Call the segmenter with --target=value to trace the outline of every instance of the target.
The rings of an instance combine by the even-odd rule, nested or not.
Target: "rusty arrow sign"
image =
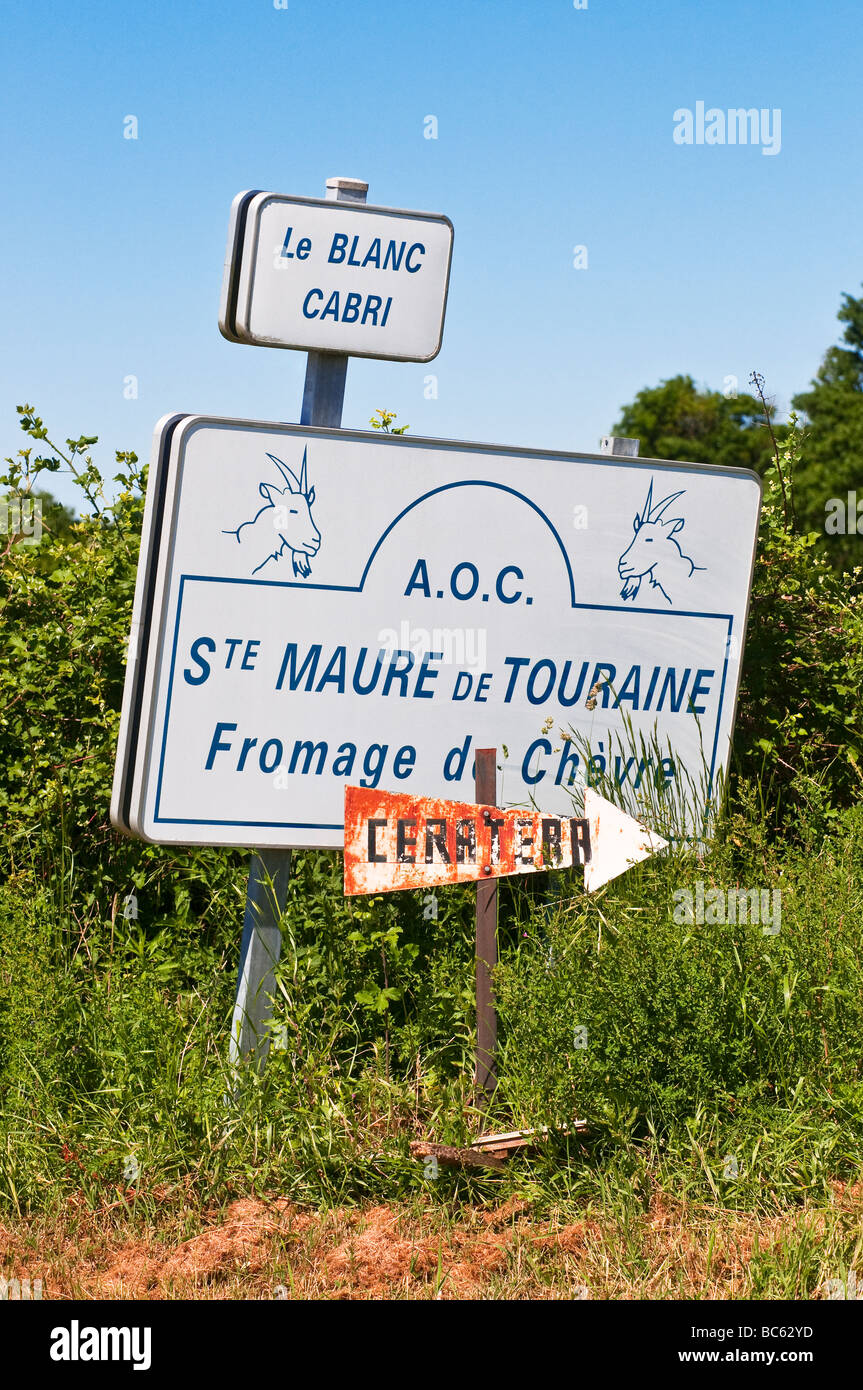
[[[518,808],[508,809],[348,785],[345,790],[344,891],[347,896],[479,881],[490,878],[584,865],[586,890],[592,892],[637,862],[666,847],[667,842],[588,788],[584,790],[584,817],[557,817]]]

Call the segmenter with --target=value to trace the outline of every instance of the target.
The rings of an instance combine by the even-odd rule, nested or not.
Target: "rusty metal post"
[[[291,850],[271,849],[253,853],[250,866],[243,935],[230,1042],[230,1061],[235,1068],[253,1049],[259,1071],[264,1066],[270,1041],[271,997],[281,946],[280,920],[285,907],[290,874]],[[341,424],[348,355],[308,352],[300,424],[338,428]],[[357,179],[329,178],[326,184],[326,199],[335,201],[365,202],[369,184]]]
[[[476,913],[476,1009],[477,1031],[475,1083],[478,1089],[490,1097],[496,1086],[495,1055],[497,1039],[497,1017],[492,990],[491,973],[497,961],[498,880],[493,879],[486,882],[480,881],[477,886]],[[475,798],[478,805],[496,806],[496,748],[476,749],[475,762]]]

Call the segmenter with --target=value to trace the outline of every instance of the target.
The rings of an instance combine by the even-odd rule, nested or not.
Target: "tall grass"
[[[351,902],[340,897],[336,856],[298,855],[273,1003],[276,1041],[263,1076],[250,1070],[231,1105],[227,1053],[243,887],[217,884],[203,931],[194,917],[151,923],[83,914],[67,891],[51,893],[22,873],[0,890],[0,1205],[12,1211],[48,1210],[76,1192],[95,1205],[109,1197],[157,1212],[160,1203],[223,1200],[226,1193],[274,1191],[323,1205],[423,1193],[437,1200],[529,1189],[538,1205],[618,1201],[621,1190],[646,1194],[658,1186],[689,1200],[752,1208],[828,1197],[832,1180],[857,1174],[863,1151],[863,985],[859,926],[863,904],[863,810],[855,807],[823,826],[802,824],[793,842],[768,840],[752,793],[727,814],[713,844],[643,863],[588,900],[576,875],[560,873],[505,887],[496,988],[501,1022],[498,1089],[490,1108],[479,1108],[471,1090],[473,951],[470,889],[441,893],[438,921],[425,920],[421,896]],[[408,1154],[412,1137],[462,1144],[484,1127],[552,1127],[550,1144],[530,1158],[515,1159],[503,1175],[441,1174],[433,1184]],[[677,923],[674,892],[710,886],[781,889],[781,930],[766,936],[760,924]],[[572,1118],[588,1120],[589,1137],[571,1135]]]

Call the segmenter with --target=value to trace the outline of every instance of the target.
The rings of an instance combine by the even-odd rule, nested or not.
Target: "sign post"
[[[477,1049],[475,1082],[478,1089],[490,1097],[496,1086],[495,1056],[497,1037],[497,1015],[493,997],[491,976],[497,961],[498,879],[490,878],[477,884],[476,909],[476,993]],[[476,750],[475,771],[475,795],[478,806],[494,807],[497,799],[496,776],[496,748],[484,748]]]
[[[496,876],[582,862],[590,892],[657,847],[637,823],[591,789],[612,777],[623,806],[636,811],[655,796],[677,814],[674,834],[699,835],[729,761],[760,507],[761,479],[746,470],[639,458],[637,440],[607,439],[599,456],[347,430],[341,423],[348,356],[426,362],[440,350],[453,241],[453,226],[444,215],[369,206],[360,180],[330,179],[325,200],[246,191],[233,201],[220,318],[221,332],[234,343],[308,351],[300,424],[174,413],[156,426],[146,503],[111,805],[113,825],[154,844],[234,846],[253,849],[229,1056],[264,1063],[293,848],[346,848],[345,867],[363,892],[421,885],[419,881],[481,882],[477,903],[477,1085],[494,1089],[495,1018],[490,981],[496,957]],[[346,812],[346,788],[359,796],[400,801],[391,845],[377,842],[394,811],[372,806],[358,855]],[[588,823],[604,854],[587,861],[581,829]],[[585,786],[584,818],[571,818],[575,784]],[[414,812],[425,826],[420,849],[409,834]]]
[[[161,710],[157,671],[173,621],[167,609],[201,583],[218,602],[217,628],[225,621],[260,630],[261,638],[228,636],[223,674],[254,673],[260,648],[269,644],[273,629],[293,620],[291,591],[302,591],[323,540],[314,517],[315,480],[308,475],[305,450],[295,473],[285,456],[286,435],[312,427],[311,453],[323,446],[318,431],[342,442],[341,423],[348,356],[427,363],[441,348],[453,243],[453,225],[445,215],[367,205],[368,183],[357,179],[330,178],[323,199],[246,190],[232,203],[219,318],[221,334],[231,342],[308,352],[300,424],[265,426],[269,447],[261,453],[246,431],[255,425],[237,421],[246,444],[235,481],[249,498],[217,521],[217,554],[181,554],[175,503],[222,507],[221,482],[211,475],[194,481],[186,471],[185,448],[194,438],[203,443],[200,418],[179,414],[163,417],[156,430],[146,504],[111,805],[112,823],[123,832],[162,843],[165,826],[146,830],[138,815],[141,794],[153,773],[159,783],[173,755],[151,743],[154,720],[179,708],[172,696]],[[268,777],[278,805],[275,825],[235,804],[239,824],[227,833],[231,843],[253,847],[229,1054],[233,1065],[253,1052],[260,1067],[268,1052],[271,1004],[293,848],[341,844],[332,814],[321,832],[316,805],[286,806],[281,774]],[[207,758],[202,792],[210,808],[197,832],[186,812],[170,813],[168,836],[174,843],[227,843],[224,810],[212,801],[214,759]],[[330,520],[339,510],[361,518],[363,508],[345,499],[340,446],[335,476],[325,482],[323,545],[331,549]],[[178,656],[176,627],[170,669],[187,690],[208,681]],[[225,559],[239,583],[230,596],[220,587]],[[216,424],[216,454],[229,442],[230,421]],[[204,631],[193,641],[197,656],[216,648]],[[262,741],[258,767],[267,774],[272,740]],[[277,614],[266,612],[266,597],[278,600]],[[244,614],[235,609],[236,600],[251,604]],[[260,740],[246,741],[246,755]]]
[[[229,1057],[234,1067],[254,1049],[256,1065],[262,1069],[269,1049],[274,975],[281,948],[280,922],[286,903],[291,863],[291,850],[272,849],[253,852],[249,874],[235,1003],[232,1021]],[[300,424],[336,428],[341,426],[348,356],[340,353],[308,351]],[[351,203],[365,203],[369,184],[350,178],[328,178],[326,199]]]

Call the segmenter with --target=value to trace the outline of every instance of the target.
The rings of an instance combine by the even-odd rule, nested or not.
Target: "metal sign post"
[[[230,1061],[235,1067],[254,1049],[256,1066],[263,1068],[269,1048],[274,974],[281,950],[280,921],[286,905],[292,851],[274,849],[253,853],[250,866],[235,1004],[231,1026]],[[301,424],[337,428],[341,427],[348,355],[310,351],[308,355],[302,405]],[[351,178],[330,178],[326,185],[326,199],[354,203],[365,203],[368,183]]]
[[[497,961],[498,884],[496,877],[477,883],[476,898],[476,1018],[477,1034],[475,1083],[478,1089],[490,1097],[496,1086],[495,1056],[497,1037],[497,1018],[492,989],[492,973]],[[496,806],[496,748],[476,749],[475,762],[475,793],[477,805]]]
[[[600,446],[600,453],[606,455],[635,458],[639,456],[639,446],[640,442],[638,438],[607,436],[601,439]]]

